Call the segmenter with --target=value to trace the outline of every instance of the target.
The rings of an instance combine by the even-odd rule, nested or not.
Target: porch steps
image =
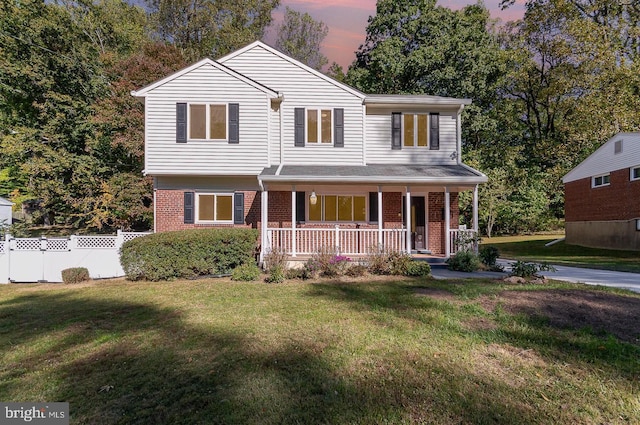
[[[426,261],[433,268],[446,268],[446,258],[442,257],[428,256],[418,256],[414,255],[413,257],[414,261]]]

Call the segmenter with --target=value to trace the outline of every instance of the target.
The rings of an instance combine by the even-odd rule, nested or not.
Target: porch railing
[[[478,244],[476,236],[476,231],[471,229],[449,229],[450,255],[454,255],[458,252],[464,250],[471,250],[477,252],[478,248]]]
[[[337,225],[333,228],[303,228],[295,230],[295,254],[309,255],[314,253],[321,248],[335,248],[338,253],[345,255],[356,255],[368,253],[372,247],[378,247],[378,229],[343,229]],[[293,230],[289,228],[269,228],[267,232],[267,247],[281,250],[288,253],[293,253]],[[402,229],[382,229],[382,245],[387,249],[401,251],[405,250],[406,232]]]

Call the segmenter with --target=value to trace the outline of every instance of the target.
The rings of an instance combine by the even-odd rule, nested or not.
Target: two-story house
[[[208,58],[133,93],[145,101],[145,173],[154,178],[154,205],[155,231],[221,226],[250,226],[261,230],[262,254],[275,247],[294,255],[314,253],[319,247],[336,247],[344,254],[361,254],[376,246],[405,251],[425,251],[448,257],[454,249],[458,232],[458,192],[473,190],[474,229],[477,233],[477,188],[487,177],[461,162],[461,111],[471,100],[421,95],[367,95],[331,78],[258,41],[215,61]]]

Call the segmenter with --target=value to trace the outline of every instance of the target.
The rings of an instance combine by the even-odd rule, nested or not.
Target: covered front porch
[[[487,179],[482,174],[465,166],[369,166],[340,167],[296,166],[273,167],[265,169],[259,178],[261,186],[261,258],[270,250],[281,250],[293,257],[311,255],[321,249],[330,248],[343,255],[360,256],[379,248],[410,253],[423,253],[448,258],[474,238],[478,230],[478,184]],[[459,226],[458,194],[466,190],[473,192],[473,219],[469,229]]]

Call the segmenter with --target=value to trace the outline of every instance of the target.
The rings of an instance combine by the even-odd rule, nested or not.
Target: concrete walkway
[[[576,283],[582,283],[592,285],[600,285],[625,289],[640,293],[640,273],[633,273],[591,269],[562,266],[555,266],[556,272],[547,271],[539,273],[545,277],[551,279]],[[440,266],[432,267],[432,274],[435,279],[454,279],[475,278],[498,279],[506,277],[511,268],[513,261],[509,260],[500,259],[497,264],[504,265],[506,273],[488,272],[481,271],[470,273],[451,271],[444,267]]]

